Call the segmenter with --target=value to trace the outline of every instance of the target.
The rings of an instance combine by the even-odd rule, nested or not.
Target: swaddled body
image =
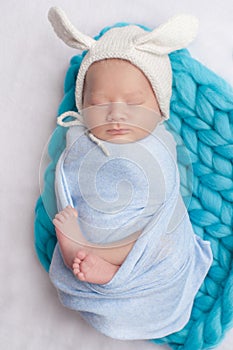
[[[111,154],[107,157],[98,146],[84,133],[84,129],[80,127],[74,127],[69,130],[67,137],[68,141],[66,150],[59,161],[56,180],[56,189],[59,212],[69,204],[79,212],[78,220],[82,233],[89,242],[99,243],[109,243],[124,239],[139,230],[143,229],[155,213],[162,205],[171,192],[174,181],[171,177],[176,175],[175,171],[176,165],[174,157],[175,153],[175,144],[169,133],[165,131],[165,127],[161,125],[151,134],[140,141],[121,144],[101,141]],[[173,155],[159,140],[159,130],[166,134],[167,140],[173,148]],[[167,158],[170,158],[170,174],[163,174],[166,170],[164,163],[168,163]],[[65,199],[59,204],[60,198]]]
[[[60,210],[69,204],[77,207],[79,211],[80,226],[89,241],[104,243],[120,240],[139,229],[143,231],[127,258],[111,281],[102,285],[80,282],[64,264],[57,245],[50,269],[50,277],[57,288],[61,302],[67,307],[80,311],[84,318],[100,331],[115,338],[126,339],[147,339],[161,337],[181,329],[189,319],[193,300],[212,262],[212,256],[209,243],[203,241],[194,234],[179,192],[179,175],[176,163],[175,143],[172,137],[165,129],[163,125],[158,125],[152,134],[141,140],[134,143],[122,144],[104,142],[110,154],[109,158],[84,134],[82,127],[76,127],[68,131],[67,147],[59,161],[56,174],[56,192]],[[124,190],[119,192],[123,195],[122,202],[116,200],[115,185],[122,179],[129,181],[136,191],[131,196],[128,205],[121,206],[125,201]],[[126,194],[132,193],[126,186],[125,190]],[[137,152],[132,155],[132,146]],[[89,176],[91,169],[95,176]],[[92,193],[95,184],[96,192]],[[111,205],[106,202],[112,200]]]

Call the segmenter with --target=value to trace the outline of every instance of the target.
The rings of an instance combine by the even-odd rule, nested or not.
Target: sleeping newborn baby
[[[54,223],[64,261],[68,267],[72,268],[76,276],[81,280],[94,283],[108,283],[124,260],[132,247],[133,242],[139,235],[165,196],[162,170],[152,160],[158,152],[155,142],[155,136],[153,132],[161,118],[158,103],[149,82],[140,70],[129,62],[115,58],[94,62],[88,70],[84,84],[83,105],[83,114],[87,129],[90,133],[84,133],[83,128],[77,127],[69,130],[67,137],[67,148],[62,158],[63,162],[63,183],[56,181],[56,189],[58,200],[66,182],[75,211],[69,205],[55,216]],[[113,186],[117,183],[124,180],[130,182],[135,192],[133,196],[126,185],[120,196],[120,201],[115,199],[118,194]],[[107,158],[105,154],[88,136],[93,135],[104,144],[106,140],[105,147],[110,154]],[[166,132],[166,143],[171,143],[171,135]],[[57,179],[60,177],[60,164],[59,162]],[[144,173],[137,168],[143,166]],[[152,154],[145,149],[146,144]],[[159,151],[164,153],[169,151],[165,149]],[[101,247],[101,243],[110,243]],[[94,245],[89,243],[99,243]]]
[[[80,113],[67,112],[58,118],[58,124],[70,127],[67,133],[67,145],[57,164],[55,187],[59,212],[53,220],[58,240],[50,268],[50,278],[57,289],[62,304],[80,312],[87,321],[104,334],[119,339],[144,339],[159,338],[182,329],[189,319],[194,299],[212,263],[210,244],[195,235],[179,191],[179,174],[176,162],[176,142],[164,126],[163,121],[169,118],[172,75],[168,53],[182,47],[192,40],[195,33],[195,20],[188,16],[179,16],[149,33],[136,26],[128,26],[109,30],[97,41],[75,30],[60,9],[52,8],[48,16],[57,34],[70,46],[88,50],[82,61],[76,81],[76,105]],[[67,116],[74,116],[77,120],[69,122],[62,121]]]

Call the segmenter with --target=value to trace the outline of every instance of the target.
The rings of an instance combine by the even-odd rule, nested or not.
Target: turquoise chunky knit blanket
[[[163,338],[150,340],[161,344],[166,343],[173,349],[201,350],[216,346],[221,340],[227,330],[233,326],[233,272],[232,268],[233,254],[233,205],[233,171],[232,167],[233,153],[233,89],[221,78],[192,58],[187,50],[180,50],[170,54],[173,73],[173,91],[171,103],[170,119],[163,124],[172,133],[175,139],[182,139],[188,152],[188,159],[184,155],[182,144],[177,143],[177,151],[179,168],[181,180],[181,191],[183,198],[189,202],[188,211],[195,233],[202,238],[211,242],[214,260],[211,268],[196,296],[190,320],[182,330]],[[61,127],[57,126],[49,142],[48,151],[50,162],[44,174],[44,186],[43,191],[37,202],[35,210],[35,248],[39,259],[44,268],[48,272],[56,242],[56,237],[54,227],[51,220],[57,212],[54,188],[54,175],[56,164],[65,146],[66,129]],[[58,114],[75,109],[74,93],[76,76],[81,62],[86,52],[73,57],[65,79],[64,90],[64,97],[58,109]],[[105,27],[95,39],[99,39],[103,33],[113,27]],[[124,26],[128,23],[119,23],[114,26]],[[192,186],[192,197],[188,197]],[[187,174],[192,173],[191,177],[187,179]],[[190,159],[192,167],[190,171]],[[146,31],[150,29],[143,27]]]

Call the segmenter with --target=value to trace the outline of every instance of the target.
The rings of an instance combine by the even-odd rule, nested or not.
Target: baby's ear
[[[137,38],[135,42],[135,48],[139,50],[146,51],[160,55],[164,55],[176,50],[184,48],[194,39],[197,34],[198,28],[198,21],[196,17],[189,15],[181,14],[173,17],[164,24],[155,29],[151,32]]]
[[[65,13],[60,8],[56,7],[51,7],[48,13],[48,18],[52,25],[58,37],[64,41],[68,46],[78,49],[83,50],[89,50],[91,46],[95,44],[96,42],[97,41],[88,36],[78,31],[71,23],[68,19]]]

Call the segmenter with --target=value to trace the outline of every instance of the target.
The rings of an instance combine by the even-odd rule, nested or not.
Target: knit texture
[[[165,120],[169,119],[170,99],[172,92],[172,71],[168,54],[176,50],[184,48],[193,40],[197,33],[198,21],[193,15],[181,14],[173,17],[163,24],[151,31],[147,31],[135,25],[111,28],[100,37],[99,40],[95,40],[88,36],[82,33],[73,26],[62,9],[58,7],[53,7],[49,9],[48,17],[56,34],[69,46],[88,51],[81,64],[76,81],[76,87],[75,94],[76,106],[81,112],[84,80],[88,69],[92,63],[108,58],[115,58],[127,60],[136,66],[143,72],[150,82],[158,101],[162,116]]]
[[[161,339],[151,340],[156,343],[167,344],[173,349],[201,350],[210,348],[217,345],[221,341],[227,330],[233,326],[233,273],[232,269],[233,253],[233,237],[232,233],[233,215],[232,203],[233,199],[232,163],[233,155],[233,90],[225,81],[192,58],[186,49],[169,54],[173,72],[173,84],[170,114],[170,119],[164,122],[165,127],[175,136],[181,136],[192,161],[193,172],[192,183],[193,191],[191,201],[188,208],[189,215],[195,233],[205,240],[210,240],[214,258],[212,266],[195,299],[190,320],[182,330]],[[66,141],[65,137],[67,129],[57,126],[53,134],[48,147],[48,153],[51,160],[44,176],[44,189],[36,204],[35,213],[35,247],[38,257],[44,268],[48,271],[56,242],[55,230],[51,220],[57,212],[54,188],[54,174],[57,161],[65,147]],[[86,52],[73,57],[65,79],[64,90],[64,96],[58,111],[58,115],[68,110],[75,110],[75,83],[80,64]],[[181,182],[181,192],[185,201],[186,192],[189,193],[190,181],[186,176],[189,163],[183,156],[182,148],[178,143],[177,151]],[[110,27],[105,27],[95,39],[98,40]],[[117,23],[117,27],[127,25],[127,23]]]

